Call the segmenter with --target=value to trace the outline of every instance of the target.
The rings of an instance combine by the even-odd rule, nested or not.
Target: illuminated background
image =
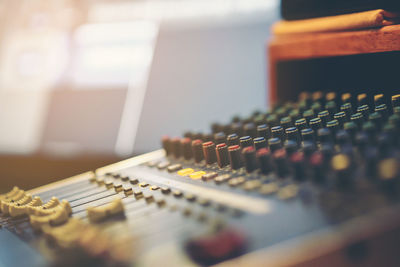
[[[159,148],[159,138],[165,134],[176,136],[189,129],[206,133],[211,122],[216,121],[226,122],[235,114],[247,115],[257,109],[265,109],[267,101],[266,84],[266,64],[265,43],[268,38],[270,25],[278,19],[278,0],[208,0],[118,1],[61,1],[30,1],[2,0],[0,4],[0,98],[0,191],[6,191],[13,183],[28,188],[62,178],[131,156]]]

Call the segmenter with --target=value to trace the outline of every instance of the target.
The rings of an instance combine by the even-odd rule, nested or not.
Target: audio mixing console
[[[162,137],[163,150],[146,154],[29,191],[15,187],[9,192],[0,196],[0,265],[15,266],[189,266],[218,264],[228,266],[400,266],[398,253],[400,230],[399,202],[400,178],[399,155],[400,135],[400,95],[358,95],[314,92],[300,94],[298,102],[278,105],[268,112],[257,112],[246,118],[235,117],[229,124],[212,124],[211,134],[188,132],[181,138]]]

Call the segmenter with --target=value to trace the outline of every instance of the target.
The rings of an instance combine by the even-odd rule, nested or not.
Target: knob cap
[[[251,137],[251,138],[255,138],[257,135],[257,131],[256,127],[254,123],[248,123],[244,125],[244,134]]]
[[[219,132],[215,134],[214,135],[214,139],[216,144],[218,144],[225,143],[226,141],[226,136],[224,132]]]
[[[270,137],[270,131],[269,127],[265,124],[264,124],[257,126],[257,131],[258,137],[264,137],[267,141]]]

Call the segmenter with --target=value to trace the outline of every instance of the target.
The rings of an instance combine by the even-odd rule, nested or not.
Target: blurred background
[[[161,135],[181,135],[186,129],[208,132],[210,123],[215,121],[226,122],[235,114],[249,114],[257,109],[265,109],[267,101],[266,76],[266,53],[265,44],[268,38],[270,25],[279,18],[278,0],[97,0],[57,0],[51,1],[1,0],[0,8],[0,191],[8,191],[13,184],[28,189],[61,179],[142,153],[158,149]]]

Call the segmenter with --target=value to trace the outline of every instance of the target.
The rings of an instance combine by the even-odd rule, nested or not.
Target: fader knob
[[[301,141],[300,135],[297,128],[295,127],[290,127],[285,130],[287,138],[287,140],[291,140],[296,142],[299,145]]]
[[[268,144],[271,151],[273,152],[281,148],[282,148],[282,144],[280,139],[278,138],[271,138],[268,140]]]
[[[211,141],[209,141],[202,144],[204,157],[205,159],[206,164],[212,164],[216,162],[217,162],[216,149],[215,144]]]

